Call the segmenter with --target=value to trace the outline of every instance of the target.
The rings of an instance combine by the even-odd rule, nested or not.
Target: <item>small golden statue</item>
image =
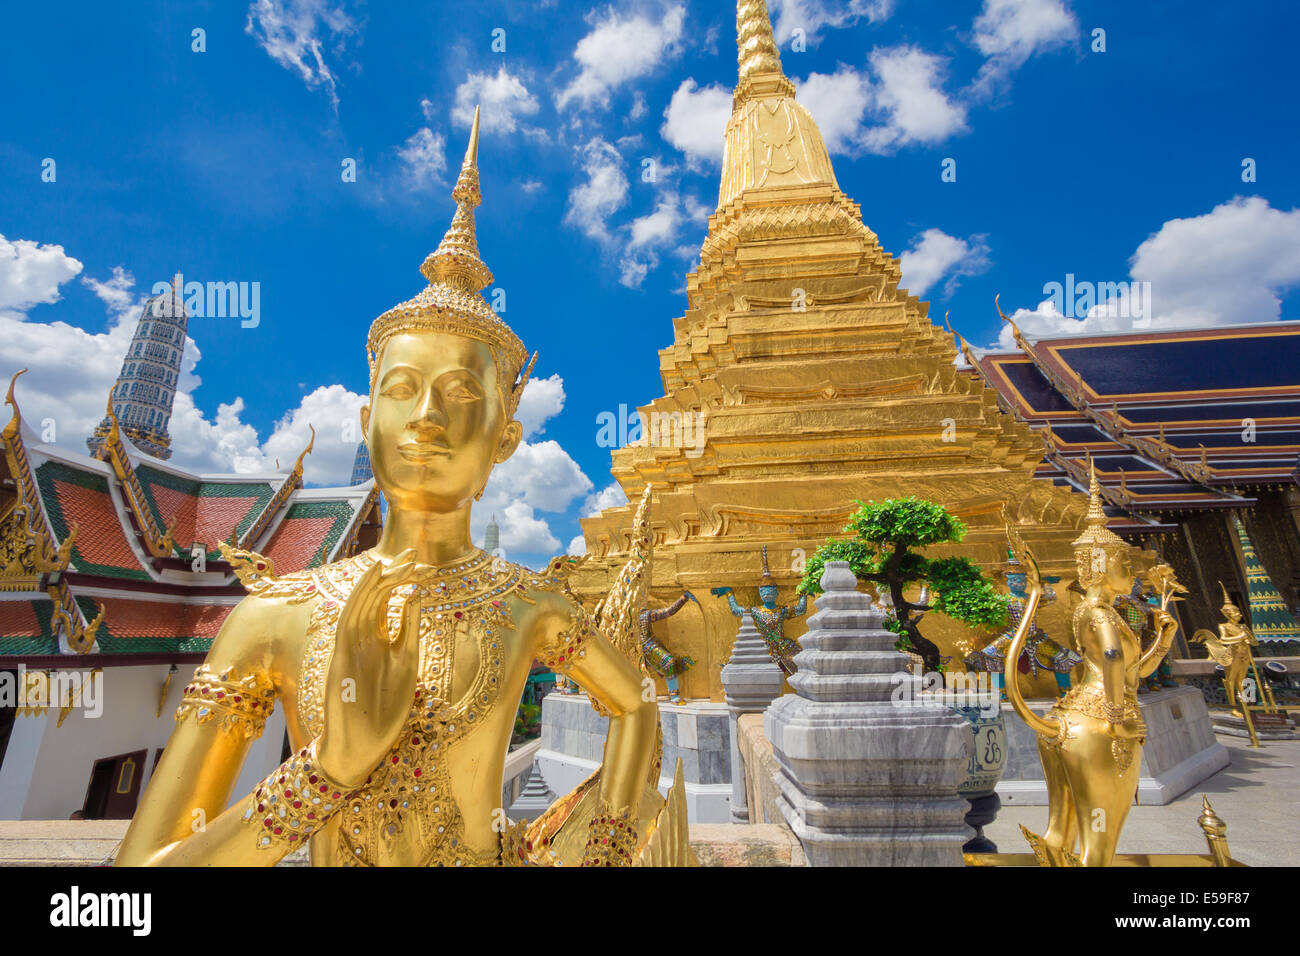
[[[1021,718],[1038,734],[1038,747],[1049,795],[1049,825],[1044,838],[1025,831],[1041,863],[1048,865],[1108,866],[1112,862],[1123,826],[1136,794],[1145,729],[1136,697],[1139,680],[1155,670],[1171,645],[1177,625],[1167,606],[1184,590],[1166,564],[1153,568],[1148,576],[1161,601],[1152,611],[1155,639],[1144,653],[1139,638],[1112,605],[1117,594],[1128,592],[1133,577],[1128,545],[1107,528],[1095,469],[1090,469],[1090,505],[1083,534],[1074,542],[1078,577],[1085,594],[1073,612],[1072,632],[1075,649],[1083,658],[1081,679],[1043,718],[1027,708],[1014,670],[1030,630],[1043,590],[1035,560],[1009,527],[1013,545],[1024,554],[1029,581],[1029,601],[1007,656],[1005,683],[1010,702]],[[1075,855],[1076,843],[1081,843],[1082,853]]]
[[[1220,581],[1224,602],[1221,610],[1227,620],[1218,625],[1218,636],[1206,629],[1197,630],[1191,638],[1192,642],[1205,644],[1213,660],[1224,668],[1224,685],[1229,706],[1235,716],[1242,718],[1243,684],[1253,662],[1252,648],[1258,644],[1250,628],[1242,623],[1243,616]]]
[[[390,506],[380,542],[367,552],[319,568],[277,576],[267,558],[226,545],[221,549],[250,594],[231,614],[184,694],[173,734],[120,849],[119,865],[271,865],[309,841],[313,865],[667,864],[690,861],[680,775],[667,807],[656,791],[659,717],[655,699],[643,697],[640,675],[566,590],[575,559],[555,558],[541,574],[497,559],[472,545],[469,532],[471,503],[481,496],[493,466],[511,457],[522,437],[514,416],[531,368],[525,347],[480,294],[493,277],[478,255],[473,210],[480,203],[477,164],[478,111],[453,196],[458,205],[446,237],[421,268],[430,283],[419,295],[376,318],[369,332],[370,398],[360,417],[376,480]],[[611,722],[601,769],[526,829],[509,823],[501,806],[502,771],[519,699],[534,658],[582,685]],[[260,734],[277,698],[284,704],[292,754],[251,792],[226,809],[250,742]]]

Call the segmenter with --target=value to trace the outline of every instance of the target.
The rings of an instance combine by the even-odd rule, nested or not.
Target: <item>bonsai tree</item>
[[[935,502],[912,497],[865,503],[857,501],[859,508],[843,531],[853,537],[829,540],[809,561],[797,592],[814,596],[821,593],[820,581],[826,561],[847,561],[857,578],[888,588],[896,619],[887,625],[900,635],[899,648],[920,654],[927,672],[942,670],[938,646],[921,635],[918,626],[921,616],[930,609],[976,627],[995,628],[1007,624],[1007,600],[978,566],[965,557],[927,558],[914,549],[963,540],[967,527]],[[907,601],[903,593],[914,583],[925,586],[920,604]]]

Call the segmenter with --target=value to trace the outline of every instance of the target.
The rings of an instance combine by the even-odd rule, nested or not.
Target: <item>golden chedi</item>
[[[377,483],[390,505],[382,537],[374,549],[320,568],[279,576],[262,556],[222,547],[250,594],[230,615],[185,694],[171,738],[120,849],[119,865],[272,865],[308,840],[313,865],[619,864],[681,860],[664,841],[685,842],[683,808],[663,827],[663,801],[646,783],[658,779],[658,714],[653,702],[643,702],[640,675],[564,590],[571,561],[559,558],[540,574],[495,559],[470,543],[470,510],[495,464],[510,458],[522,435],[514,414],[528,376],[525,347],[479,294],[492,276],[478,255],[473,210],[479,203],[476,114],[469,148],[455,188],[456,212],[447,236],[421,269],[430,283],[418,296],[378,317],[369,332],[370,397],[360,416]],[[534,658],[577,681],[611,719],[603,766],[529,828],[502,827],[501,780],[518,701]],[[284,708],[293,755],[227,810],[245,753],[277,701]]]
[[[1161,604],[1151,609],[1154,639],[1145,650],[1139,637],[1114,607],[1115,596],[1127,593],[1134,575],[1129,546],[1107,528],[1094,469],[1091,476],[1091,499],[1085,531],[1075,543],[1078,581],[1085,593],[1072,612],[1073,645],[1083,659],[1072,687],[1043,718],[1028,708],[1015,677],[1016,664],[1032,625],[1044,589],[1032,551],[1020,543],[1029,575],[1029,600],[1008,654],[1005,675],[1008,698],[1019,716],[1035,731],[1049,797],[1048,829],[1042,838],[1022,827],[1042,865],[1110,866],[1127,816],[1136,796],[1146,729],[1137,700],[1138,682],[1158,668],[1178,628],[1168,604],[1184,591],[1166,564],[1148,572]]]
[[[651,597],[668,603],[682,591],[732,587],[742,605],[755,606],[765,544],[780,604],[792,603],[805,558],[844,527],[858,500],[880,500],[914,495],[941,503],[970,528],[965,540],[938,553],[963,555],[988,568],[1005,558],[1004,505],[1042,563],[1044,574],[1072,577],[1071,544],[1087,510],[1087,496],[1033,478],[1044,444],[1028,427],[999,410],[996,394],[956,366],[953,338],[927,320],[927,305],[905,291],[900,266],[863,222],[859,206],[840,190],[823,139],[785,76],[763,0],[741,0],[737,6],[739,78],[726,131],[719,199],[696,270],[687,279],[688,310],[673,322],[673,343],[658,354],[665,394],[641,409],[648,435],[613,454],[611,472],[633,503],[652,482],[656,560]],[[705,623],[682,615],[663,624],[663,643],[700,662],[682,677],[682,696],[723,699],[720,676],[738,629],[725,601],[704,601]],[[592,604],[604,593],[625,558],[633,535],[631,504],[581,521],[590,559],[573,579],[574,592]],[[979,643],[966,627],[932,614],[923,630],[957,666]],[[1043,629],[1063,640],[1069,628],[1064,601],[1042,614]],[[1032,680],[1035,696],[1055,696],[1054,679],[1049,673]],[[806,624],[791,620],[784,636],[798,639]]]

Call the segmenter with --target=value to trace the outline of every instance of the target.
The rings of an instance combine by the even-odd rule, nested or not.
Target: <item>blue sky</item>
[[[345,482],[357,436],[347,431],[366,386],[364,335],[373,318],[423,286],[417,267],[445,230],[474,102],[484,104],[479,244],[505,295],[505,318],[541,357],[525,404],[526,446],[496,476],[474,518],[476,534],[495,509],[508,555],[531,562],[570,546],[581,514],[622,497],[609,489],[609,450],[596,443],[598,413],[645,404],[662,393],[656,350],[667,346],[717,193],[718,160],[736,67],[733,4],[667,0],[477,4],[261,0],[255,3],[11,4],[0,40],[0,78],[9,92],[0,131],[0,375],[30,365],[18,395],[29,420],[52,419],[59,444],[82,452],[150,287],[181,269],[188,280],[259,283],[261,312],[255,329],[230,318],[195,318],[172,429],[178,463],[207,471],[264,470],[292,463],[312,422],[321,434],[307,471],[313,484]],[[1294,38],[1300,15],[1282,0],[1252,3],[1249,14],[1221,3],[1058,0],[771,0],[784,66],[829,142],[839,181],[888,251],[903,256],[904,282],[978,347],[999,340],[994,294],[1030,334],[1291,319],[1300,275]],[[1151,281],[1153,307],[1137,320],[1103,306],[1075,318],[1045,304],[1044,285],[1072,273],[1082,282]],[[957,182],[941,181],[944,159],[956,160]],[[356,182],[343,181],[344,160],[356,160]],[[43,160],[54,159],[55,182],[42,181]],[[1243,181],[1243,160],[1255,160],[1255,182]]]

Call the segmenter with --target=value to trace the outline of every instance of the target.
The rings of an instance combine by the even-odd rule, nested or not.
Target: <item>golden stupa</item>
[[[711,217],[697,270],[687,277],[687,313],[674,321],[674,341],[659,353],[665,395],[640,410],[650,428],[638,443],[613,451],[611,473],[635,503],[648,482],[654,486],[652,607],[689,589],[700,596],[700,606],[659,624],[658,638],[675,653],[699,661],[682,679],[684,696],[722,700],[721,674],[739,626],[724,600],[709,595],[709,587],[735,587],[742,604],[755,605],[764,545],[769,545],[772,580],[781,587],[780,603],[793,603],[804,557],[842,530],[855,501],[915,495],[942,503],[971,529],[962,544],[951,549],[989,568],[1006,557],[1005,508],[1047,575],[1073,576],[1072,546],[1088,508],[1088,496],[1032,478],[1044,446],[1028,427],[999,410],[995,393],[956,367],[954,338],[929,322],[927,305],[903,289],[899,259],[887,253],[837,183],[823,138],[784,74],[764,0],[740,0],[737,6],[739,77],[726,136],[718,209]],[[590,558],[572,581],[576,594],[593,604],[611,586],[629,551],[634,516],[630,504],[581,521]],[[983,636],[933,613],[921,629],[957,667]],[[1065,601],[1040,613],[1040,624],[1051,634],[1068,635]],[[688,440],[695,422],[703,425],[703,443],[672,440],[675,428]],[[788,637],[804,632],[803,619],[786,624]],[[1029,692],[1055,696],[1050,680]]]

